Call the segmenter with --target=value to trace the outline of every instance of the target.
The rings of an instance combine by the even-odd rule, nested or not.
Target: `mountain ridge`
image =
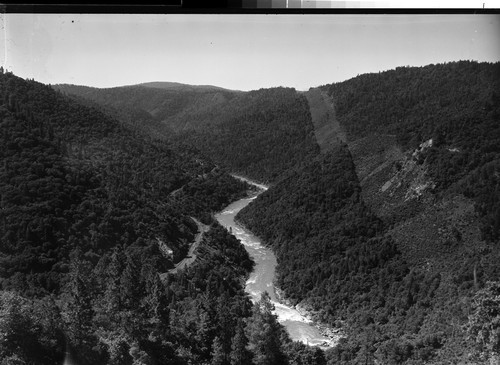
[[[131,86],[137,86],[157,88],[164,89],[175,89],[187,91],[222,91],[241,92],[245,92],[239,90],[233,89],[229,89],[217,86],[211,85],[195,85],[175,82],[157,81],[141,83]]]
[[[2,363],[51,364],[70,362],[82,365],[101,364],[164,363],[186,364],[211,361],[214,341],[229,355],[238,324],[250,316],[251,303],[243,290],[242,284],[253,263],[241,244],[215,222],[210,213],[245,195],[248,185],[235,179],[191,149],[180,149],[127,126],[95,105],[58,93],[49,86],[30,80],[24,80],[4,70],[0,74],[0,140],[3,147],[0,152],[0,329],[2,335],[0,358]],[[167,272],[186,255],[197,229],[193,216],[211,227],[200,239],[198,248],[206,250],[205,260],[197,260],[188,267],[161,280],[159,274]]]
[[[500,64],[461,61],[420,67],[402,67],[379,73],[365,74],[339,83],[329,84],[303,92],[288,88],[262,89],[238,94],[224,91],[178,91],[141,87],[120,88],[89,93],[93,101],[135,117],[140,132],[155,134],[147,120],[154,121],[158,129],[158,139],[166,143],[182,141],[226,169],[271,184],[270,188],[239,214],[240,219],[274,249],[278,260],[277,281],[291,301],[309,309],[317,319],[333,326],[343,325],[348,336],[335,350],[325,352],[329,364],[383,363],[394,364],[486,363],[497,356],[498,325],[492,335],[488,326],[499,319],[487,307],[498,300],[500,250],[498,245],[500,228],[499,178],[500,174],[500,102],[499,94]]]
[[[121,88],[143,87],[148,88],[153,88],[174,91],[192,91],[205,92],[222,91],[243,93],[244,91],[239,90],[235,89],[230,89],[213,85],[196,85],[177,82],[165,81],[152,81],[135,84],[121,85],[117,86],[105,87],[100,87],[76,84],[64,83],[59,83],[50,85],[57,89],[61,88],[63,89],[69,87],[78,87],[92,89],[105,90]]]
[[[463,61],[420,67],[403,67],[377,74],[367,74],[345,81],[310,90],[308,97],[316,138],[323,155],[292,171],[239,213],[238,218],[275,251],[278,261],[277,282],[293,302],[308,309],[319,320],[334,326],[344,320],[348,337],[329,358],[332,364],[382,363],[387,364],[442,363],[468,361],[486,362],[497,357],[474,345],[478,333],[471,323],[480,307],[475,305],[482,295],[496,295],[487,288],[498,285],[500,254],[498,231],[500,227],[500,138],[500,106],[499,99],[500,63],[480,63]],[[348,165],[331,168],[328,155],[341,153],[352,163],[359,181],[351,180],[356,190],[335,187],[353,173]],[[362,241],[372,213],[379,219],[381,226],[372,233],[367,245]],[[378,244],[389,257],[377,256]],[[352,202],[360,202],[359,207],[344,211]],[[498,320],[493,317],[484,318],[482,324]],[[349,234],[349,229],[357,223],[356,234]],[[342,215],[352,217],[344,223],[341,219]],[[376,276],[380,282],[367,285]],[[330,109],[324,102],[333,104],[334,110]],[[342,191],[350,192],[350,196],[342,196]],[[328,223],[317,226],[320,219]],[[360,208],[365,203],[367,213]],[[364,277],[368,270],[373,276]],[[447,320],[436,320],[440,315]],[[326,210],[324,204],[333,204]]]

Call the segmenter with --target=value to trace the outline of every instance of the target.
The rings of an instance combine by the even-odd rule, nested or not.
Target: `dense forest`
[[[69,356],[76,364],[291,364],[399,364],[488,363],[500,360],[500,183],[500,65],[465,61],[421,67],[403,67],[320,87],[305,95],[287,87],[240,92],[212,87],[157,83],[107,89],[67,85],[48,86],[0,71],[0,290],[0,364],[55,364]],[[255,304],[244,291],[245,279],[254,266],[242,244],[213,220],[213,213],[247,194],[249,185],[229,176],[230,171],[271,185],[236,217],[275,251],[278,262],[276,284],[290,303],[308,311],[316,321],[341,330],[344,336],[336,347],[325,351],[292,341],[277,320],[267,293]],[[177,268],[196,236],[201,237],[193,264]],[[196,232],[201,222],[207,230]]]
[[[208,127],[182,133],[177,137],[195,146],[206,153],[214,160],[238,173],[266,182],[274,181],[285,171],[310,159],[319,153],[319,148],[315,141],[307,101],[303,96],[298,95],[294,89],[284,88],[273,88],[249,92],[236,99],[224,110],[224,114],[218,117],[225,121]]]
[[[382,363],[386,364],[455,363],[462,361],[482,363],[499,357],[498,310],[489,311],[499,301],[496,292],[500,275],[499,218],[499,201],[500,113],[498,95],[500,75],[499,64],[479,64],[471,61],[415,68],[404,67],[377,74],[362,75],[347,81],[322,87],[334,103],[336,120],[346,132],[347,143],[339,148],[326,149],[322,155],[297,168],[287,171],[274,186],[239,213],[238,219],[274,249],[278,260],[277,284],[291,302],[309,310],[318,321],[343,328],[348,334],[335,350],[326,352],[330,364]],[[477,319],[481,323],[479,332],[475,325]]]
[[[268,356],[277,356],[287,364],[289,358],[313,357],[322,359],[322,352],[292,343],[269,310],[270,302],[265,298],[255,309],[241,286],[253,264],[240,242],[215,223],[211,214],[246,193],[248,185],[234,179],[192,150],[172,150],[166,144],[127,128],[99,108],[85,105],[33,80],[24,80],[2,70],[0,77],[1,122],[0,137],[2,146],[0,171],[1,221],[0,363],[5,364],[60,364],[67,353],[78,364],[122,364],[187,363],[247,364],[254,355],[260,363],[269,363]],[[191,215],[211,226],[198,247],[200,258],[195,264],[173,274],[168,273],[174,263],[183,257],[197,229]],[[271,325],[267,338],[260,337],[260,325]],[[166,244],[173,254],[168,255],[160,248]]]
[[[64,93],[76,95],[114,108],[119,111],[124,110],[128,113],[132,112],[146,114],[158,121],[166,121],[171,130],[175,131],[195,127],[209,117],[208,116],[240,93],[228,90],[220,89],[172,88],[168,89],[141,85],[128,86],[103,89],[74,85],[54,85],[54,88]],[[198,114],[199,119],[191,117]],[[184,118],[187,114],[191,118]]]
[[[58,286],[58,273],[67,271],[66,259],[74,248],[79,247],[91,257],[117,246],[134,244],[146,247],[160,240],[168,243],[175,255],[184,251],[196,228],[187,215],[194,215],[205,221],[210,219],[210,212],[218,210],[237,197],[245,194],[246,186],[225,174],[210,163],[198,160],[188,153],[183,155],[169,149],[165,145],[133,133],[98,110],[85,107],[34,81],[26,81],[7,73],[2,75],[1,91],[3,99],[1,140],[4,147],[0,153],[2,158],[1,179],[2,225],[2,275],[4,287],[25,285],[34,280],[38,286],[53,292]]]
[[[156,136],[175,144],[194,146],[217,163],[235,172],[262,181],[268,182],[276,180],[286,170],[311,158],[320,152],[315,139],[306,98],[290,88],[263,89],[247,92],[238,92],[205,90],[191,91],[167,90],[149,87],[138,86],[107,89],[99,89],[68,85],[56,85],[55,88],[64,92],[92,100],[102,105],[113,107],[126,120],[131,115],[136,115],[135,120],[143,124],[137,128],[153,130]]]
[[[419,164],[425,163],[428,175],[435,185],[434,194],[449,191],[462,194],[475,201],[477,211],[483,217],[481,229],[484,240],[495,241],[500,240],[500,194],[498,180],[500,163],[500,63],[493,64],[462,61],[421,67],[400,67],[394,70],[373,74],[365,74],[344,82],[321,87],[333,98],[336,110],[336,116],[347,132],[348,139],[352,141],[370,135],[395,135],[398,145],[404,150],[412,150],[431,138],[434,144],[419,156]]]
[[[277,286],[285,292],[288,300],[308,310],[320,322],[345,329],[347,336],[335,349],[326,352],[330,364],[371,363],[377,361],[384,364],[417,363],[439,363],[444,360],[455,361],[472,353],[476,362],[490,355],[475,351],[472,345],[474,337],[468,313],[478,313],[483,331],[497,315],[470,301],[475,292],[474,285],[488,287],[487,279],[499,278],[500,272],[498,250],[483,259],[485,263],[478,281],[463,267],[464,261],[456,262],[454,276],[445,270],[431,270],[414,266],[406,261],[397,244],[388,232],[388,226],[375,216],[363,202],[353,163],[346,145],[318,157],[308,165],[289,173],[276,185],[264,193],[236,217],[272,247],[278,258]],[[494,334],[488,340],[492,346],[497,342]],[[487,296],[494,296],[494,290],[485,290]]]

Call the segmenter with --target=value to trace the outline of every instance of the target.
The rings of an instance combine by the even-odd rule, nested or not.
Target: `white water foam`
[[[278,302],[272,302],[275,307],[275,313],[277,314],[279,322],[290,321],[306,323],[312,323],[312,321],[302,315],[295,309],[287,306]]]
[[[260,300],[261,294],[265,289],[270,294],[272,302],[275,308],[274,312],[277,316],[280,323],[285,326],[293,340],[302,342],[311,345],[317,345],[324,348],[334,345],[334,342],[321,334],[317,328],[313,326],[312,321],[304,316],[293,307],[289,307],[276,301],[273,282],[276,263],[276,259],[273,253],[269,249],[262,245],[259,239],[239,225],[235,223],[234,218],[237,213],[251,202],[255,197],[240,200],[228,206],[223,212],[216,215],[216,219],[225,227],[232,232],[233,235],[240,240],[256,264],[254,270],[246,282],[245,291],[250,294],[251,298],[254,303]],[[264,191],[268,188],[264,186],[258,186]],[[246,179],[243,180],[252,183]]]
[[[246,285],[252,284],[256,283],[257,279],[257,277],[253,277],[255,278],[251,278],[246,281]]]

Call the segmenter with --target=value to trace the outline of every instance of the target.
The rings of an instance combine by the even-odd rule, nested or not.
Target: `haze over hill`
[[[309,117],[309,109],[306,98],[290,88],[263,89],[247,92],[222,91],[218,90],[202,91],[168,90],[138,86],[103,89],[66,85],[54,85],[57,90],[86,98],[118,110],[127,110],[123,118],[131,113],[148,115],[149,120],[137,127],[149,131],[149,125],[161,123],[165,127],[161,134],[170,141],[185,143],[201,150],[203,153],[237,173],[250,176],[261,181],[273,181],[283,172],[310,156],[317,154],[319,150],[314,138],[313,126]]]
[[[236,90],[231,90],[225,89],[221,87],[209,85],[190,85],[181,83],[173,82],[166,82],[150,82],[138,84],[137,86],[156,88],[169,90],[190,91],[217,91],[215,90],[224,91],[238,91]]]

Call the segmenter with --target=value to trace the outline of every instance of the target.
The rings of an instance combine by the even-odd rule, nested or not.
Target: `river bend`
[[[256,264],[246,283],[245,291],[250,294],[252,301],[257,302],[260,298],[261,294],[265,291],[269,293],[271,300],[275,307],[275,313],[278,317],[278,321],[286,328],[292,340],[323,347],[329,347],[334,345],[333,341],[327,337],[322,335],[319,330],[312,322],[293,307],[282,304],[278,302],[273,282],[277,263],[274,253],[263,245],[259,239],[248,231],[243,227],[235,222],[235,217],[237,213],[249,204],[258,194],[255,196],[241,199],[232,203],[214,217],[218,220],[217,221],[241,241],[245,248]],[[258,187],[260,190],[259,194],[267,189],[266,186],[235,176],[236,177]]]

